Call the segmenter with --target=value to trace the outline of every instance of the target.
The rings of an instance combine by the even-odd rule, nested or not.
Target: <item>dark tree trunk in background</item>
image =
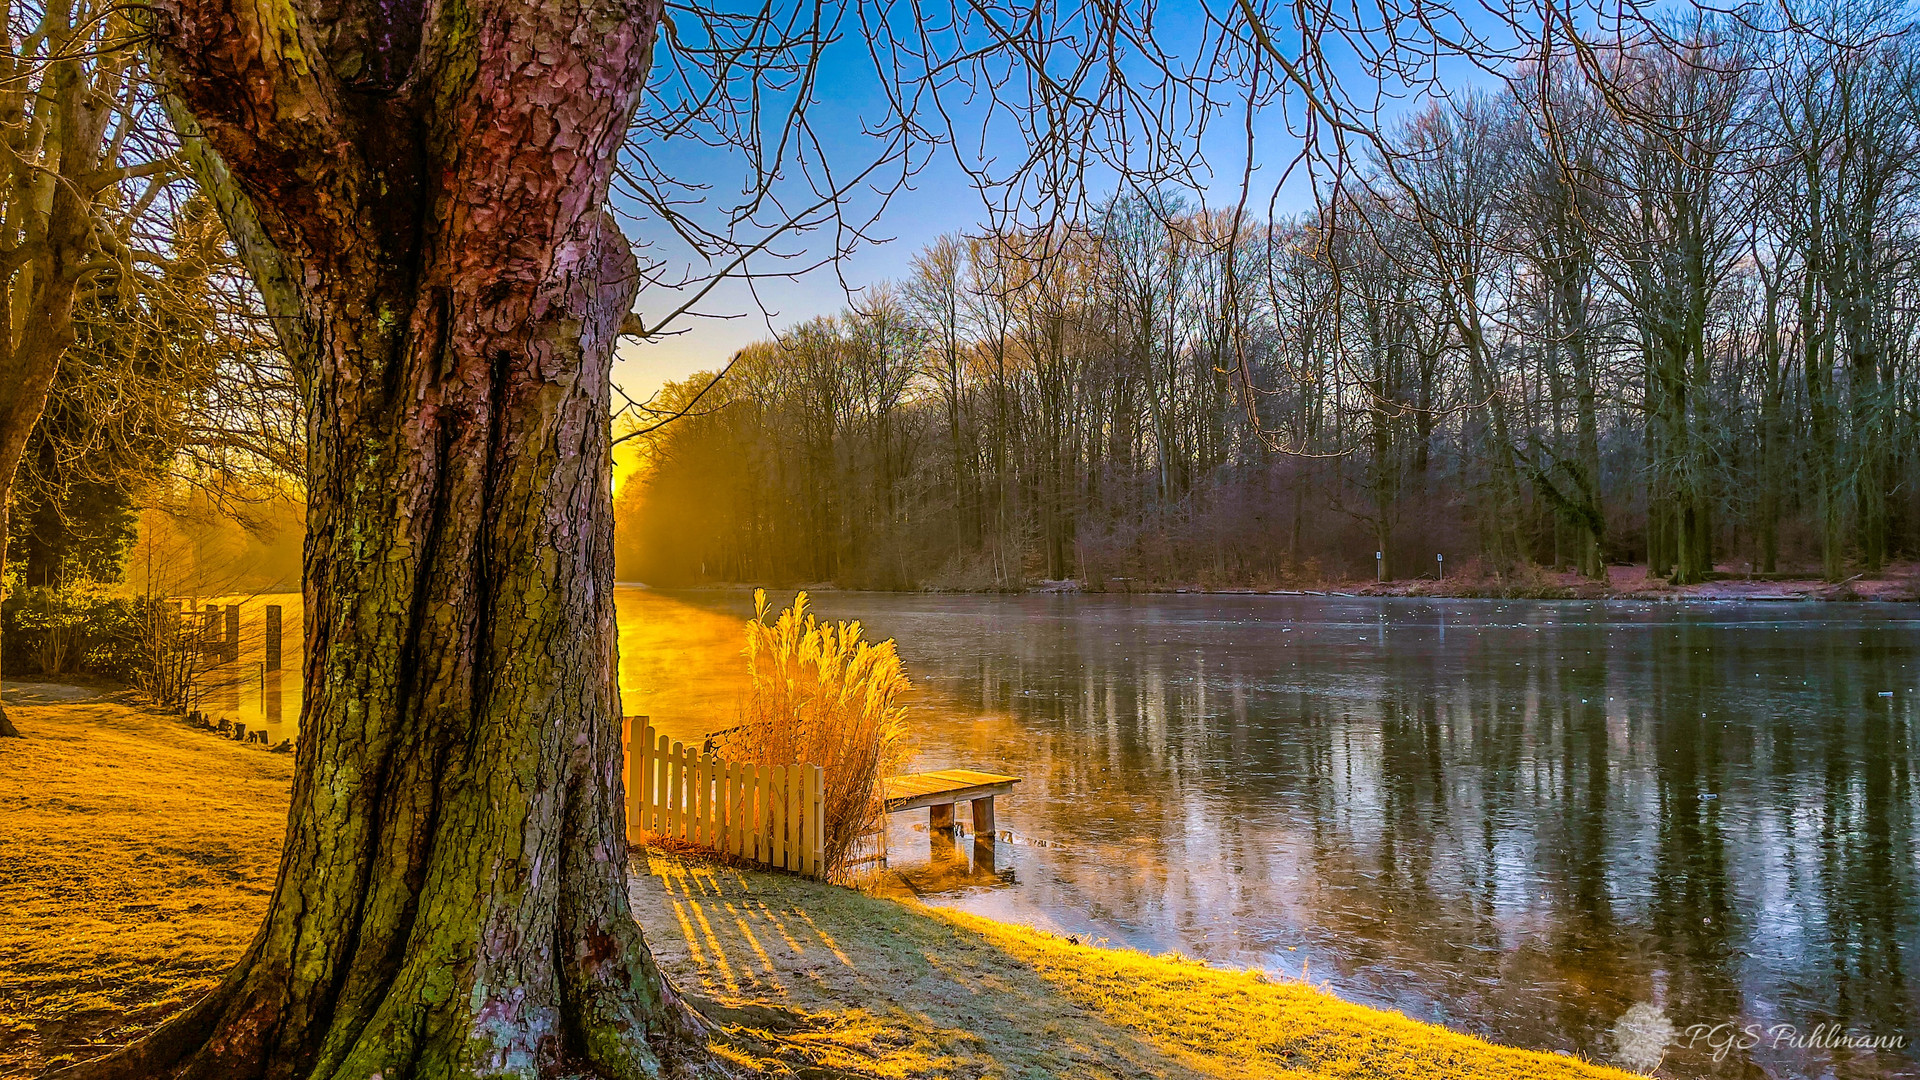
[[[231,1078],[644,1076],[704,1066],[699,1022],[662,981],[628,908],[613,626],[608,371],[616,334],[637,287],[632,252],[605,208],[611,166],[644,84],[661,10],[659,0],[486,0],[468,5],[154,0],[156,67],[167,90],[199,125],[222,206],[298,358],[309,396],[305,694],[288,831],[275,891],[261,932],[220,987],[143,1043],[75,1070],[81,1075]]]
[[[24,357],[0,355],[0,598],[4,600],[11,505],[14,481],[31,433],[43,409],[47,394],[58,368],[58,354],[52,354],[36,364]],[[0,702],[0,738],[22,737]],[[4,634],[0,634],[0,670],[4,670]]]
[[[1760,490],[1755,522],[1758,571],[1769,574],[1777,572],[1779,544],[1779,525],[1784,465],[1782,447],[1786,440],[1782,403],[1785,378],[1779,314],[1780,300],[1777,279],[1762,274],[1763,297],[1761,339],[1761,412],[1759,424],[1760,446],[1759,450]]]
[[[9,483],[6,488],[0,488],[0,582],[5,581],[6,564],[5,549],[7,545],[9,522],[9,513],[8,508],[11,496]],[[0,738],[18,738],[23,736],[5,712],[4,703],[0,701]],[[4,598],[3,586],[0,586],[0,599]],[[0,652],[0,664],[4,664],[4,654]],[[4,643],[4,635],[0,635],[0,648]],[[0,680],[0,689],[3,689],[3,680]]]

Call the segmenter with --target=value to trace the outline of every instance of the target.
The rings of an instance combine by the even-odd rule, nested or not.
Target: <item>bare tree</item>
[[[1894,529],[1887,550],[1915,550],[1912,508],[1896,504],[1915,477],[1913,455],[1881,449],[1876,480],[1868,447],[1903,447],[1914,416],[1910,306],[1916,202],[1911,165],[1885,172],[1860,286],[1798,268],[1842,257],[1806,254],[1805,229],[1829,219],[1863,149],[1812,171],[1762,114],[1806,39],[1704,20],[1691,30],[1513,62],[1497,93],[1447,95],[1380,137],[1314,213],[1289,223],[1204,207],[1195,196],[1121,191],[1062,220],[995,229],[993,215],[964,250],[950,243],[923,254],[913,288],[947,300],[920,305],[927,354],[898,411],[942,413],[922,427],[940,452],[907,465],[926,522],[869,523],[834,540],[840,581],[886,583],[868,553],[912,551],[907,580],[1004,585],[1055,574],[1237,583],[1312,559],[1361,574],[1444,548],[1510,571],[1538,562],[1606,581],[1606,562],[1649,558],[1660,574],[1695,582],[1748,543],[1768,568],[1781,559],[1777,523],[1819,519],[1872,520],[1862,484],[1882,493]],[[1798,389],[1805,341],[1840,357],[1848,346],[1837,316],[1844,287],[1870,298],[1876,363],[1870,376],[1829,360],[1810,390]],[[1893,118],[1912,89],[1895,74],[1916,43],[1905,30],[1863,45],[1836,45],[1822,71],[1879,49],[1884,72],[1856,111]],[[771,380],[748,387],[763,407],[730,432],[742,457],[779,442],[808,410]],[[846,475],[795,473],[794,482],[846,490],[866,477],[860,429],[848,427],[805,457]],[[958,490],[977,471],[988,528],[976,535],[942,512],[938,492]],[[749,577],[796,573],[779,548],[759,548]],[[1900,145],[1907,129],[1878,120],[1873,145]],[[1240,394],[1235,418],[1219,408],[1223,378]],[[1871,565],[1865,541],[1825,549]],[[796,353],[786,362],[804,367],[851,354]],[[1816,179],[1821,217],[1798,192]],[[862,315],[856,308],[839,325],[857,338]],[[970,282],[964,306],[941,283]],[[724,528],[701,542],[727,549]]]

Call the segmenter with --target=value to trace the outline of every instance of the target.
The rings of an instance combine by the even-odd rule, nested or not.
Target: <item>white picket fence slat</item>
[[[819,765],[763,766],[715,758],[658,733],[643,717],[629,717],[625,737],[628,840],[636,844],[648,835],[686,843],[755,863],[824,879],[824,773]]]

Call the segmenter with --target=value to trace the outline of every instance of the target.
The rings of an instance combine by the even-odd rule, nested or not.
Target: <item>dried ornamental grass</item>
[[[726,733],[727,756],[754,764],[779,765],[810,763],[823,767],[825,778],[824,858],[829,879],[840,879],[858,839],[878,826],[883,810],[879,779],[896,771],[904,759],[904,711],[899,702],[911,686],[892,641],[866,642],[859,622],[823,623],[809,613],[804,591],[771,624],[765,590],[755,590],[755,617],[746,627],[749,686],[739,726]]]

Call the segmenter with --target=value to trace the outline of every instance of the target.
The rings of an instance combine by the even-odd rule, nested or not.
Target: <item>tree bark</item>
[[[274,895],[260,933],[219,988],[141,1043],[71,1071],[74,1076],[225,1078],[648,1076],[709,1069],[702,1026],[658,973],[629,909],[613,620],[608,367],[638,279],[630,248],[605,208],[611,168],[644,82],[662,9],[659,0],[256,5],[230,0],[153,0],[155,65],[168,94],[197,121],[203,153],[232,184],[218,199],[229,220],[258,230],[240,242],[296,346],[309,416],[305,693],[288,830]]]

